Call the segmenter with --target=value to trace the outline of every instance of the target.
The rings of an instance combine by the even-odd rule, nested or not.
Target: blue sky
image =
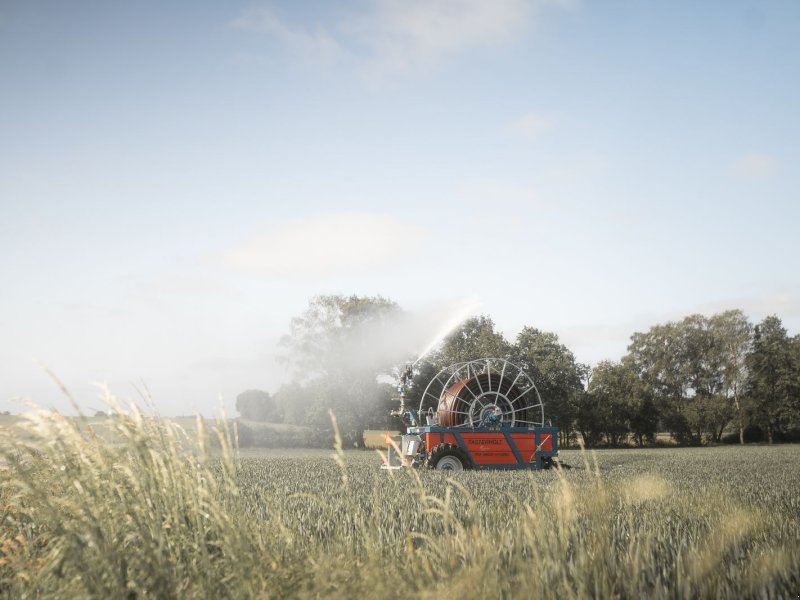
[[[227,3],[207,2],[76,3],[0,1],[0,228],[0,409],[18,410],[17,396],[58,407],[66,406],[40,365],[55,371],[85,406],[99,406],[92,382],[106,382],[122,397],[134,396],[132,385],[144,380],[164,413],[213,412],[222,400],[231,412],[235,395],[246,388],[275,389],[286,376],[275,360],[275,343],[314,293],[383,294],[418,312],[474,298],[510,338],[525,324],[556,332],[584,363],[621,357],[632,332],[687,315],[741,307],[754,321],[776,313],[792,334],[800,332],[798,159],[800,154],[800,5],[796,2],[626,2],[479,0]]]

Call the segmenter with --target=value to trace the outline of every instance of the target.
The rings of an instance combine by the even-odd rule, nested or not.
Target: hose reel
[[[544,408],[540,395],[531,378],[519,367],[504,359],[485,358],[454,364],[441,370],[429,383],[422,395],[419,410],[420,419],[431,409],[436,411],[435,419],[442,427],[470,428],[493,423],[515,427],[540,427],[544,425]]]

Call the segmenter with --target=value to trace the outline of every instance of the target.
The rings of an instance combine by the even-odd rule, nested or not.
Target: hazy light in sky
[[[49,1],[11,2],[0,6],[0,270],[0,409],[17,411],[19,395],[66,410],[66,402],[38,364],[51,368],[85,406],[95,406],[95,380],[128,397],[144,380],[164,414],[213,413],[223,402],[231,414],[237,393],[254,387],[274,391],[288,375],[277,359],[277,341],[314,294],[384,295],[417,315],[473,297],[509,338],[526,325],[557,333],[583,363],[621,357],[632,332],[691,313],[740,308],[754,321],[776,313],[793,335],[800,330],[800,287],[794,266],[800,259],[798,182],[800,5],[791,1],[676,4],[452,0],[351,2],[68,4]]]
[[[414,248],[424,233],[420,226],[396,218],[378,215],[355,213],[346,213],[299,219],[281,224],[227,251],[221,258],[225,264],[235,269],[290,278],[302,278],[328,276],[332,274],[365,272],[375,268],[382,268],[405,259],[414,254]]]

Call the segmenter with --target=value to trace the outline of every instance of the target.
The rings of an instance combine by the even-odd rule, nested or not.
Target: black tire
[[[455,470],[453,471],[467,470],[472,468],[472,464],[467,454],[460,448],[452,444],[439,444],[431,449],[427,459],[427,467],[431,469],[444,470]]]

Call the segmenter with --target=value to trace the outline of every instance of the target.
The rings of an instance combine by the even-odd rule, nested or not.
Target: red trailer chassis
[[[549,468],[558,454],[557,427],[524,428],[503,426],[463,428],[432,426],[409,427],[406,435],[391,438],[387,457],[382,468],[401,468],[405,466],[426,466],[430,468],[455,470],[468,469],[532,469],[536,470]]]

